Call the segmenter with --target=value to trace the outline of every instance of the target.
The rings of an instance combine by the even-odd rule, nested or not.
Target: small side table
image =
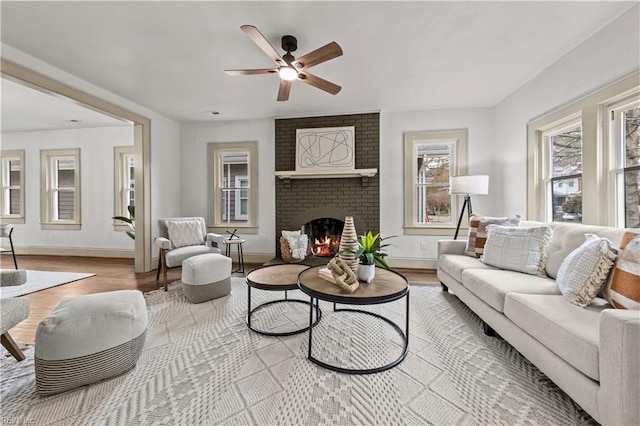
[[[238,269],[231,272],[235,273],[238,272],[245,273],[243,253],[243,249],[242,244],[247,241],[238,237],[233,239],[226,239],[223,241],[225,245],[225,254],[227,257],[231,257],[231,246],[234,245],[237,247],[238,263]]]

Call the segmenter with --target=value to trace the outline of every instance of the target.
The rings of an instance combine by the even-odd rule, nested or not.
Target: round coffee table
[[[246,320],[247,326],[253,331],[260,334],[270,336],[286,336],[304,332],[317,324],[321,318],[322,314],[317,302],[315,307],[316,315],[315,322],[310,323],[308,327],[291,331],[283,332],[274,332],[256,329],[252,324],[252,316],[258,310],[270,305],[280,303],[300,303],[309,305],[312,312],[313,310],[312,300],[308,301],[288,298],[287,290],[298,290],[297,279],[299,273],[309,268],[309,265],[297,264],[281,264],[261,267],[253,270],[247,274],[246,280],[248,291],[248,306]],[[251,304],[251,292],[252,288],[269,291],[284,291],[285,295],[284,299],[275,300],[263,303],[252,309]]]
[[[353,293],[345,293],[332,283],[318,276],[318,271],[324,266],[319,266],[304,270],[298,276],[298,287],[311,298],[310,305],[312,307],[314,298],[318,306],[318,299],[334,303],[334,312],[355,312],[372,316],[380,319],[391,325],[399,334],[403,341],[403,351],[397,359],[383,366],[365,369],[351,369],[329,364],[316,358],[312,354],[312,342],[313,336],[312,327],[309,327],[308,359],[315,364],[334,371],[349,374],[370,374],[384,371],[394,367],[404,360],[408,352],[409,334],[409,286],[405,277],[394,271],[377,268],[374,280],[368,284],[361,283],[358,289]],[[371,305],[391,302],[402,298],[406,296],[406,309],[405,314],[406,320],[404,332],[396,323],[387,318],[375,313],[357,309],[347,308],[336,309],[336,304],[359,305]],[[312,323],[312,309],[310,307],[309,323]]]

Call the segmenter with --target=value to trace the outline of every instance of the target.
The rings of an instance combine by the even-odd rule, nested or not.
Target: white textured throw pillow
[[[173,247],[174,248],[204,244],[204,240],[205,236],[203,232],[201,222],[194,220],[187,220],[183,221],[177,221],[175,222],[171,221],[167,224],[169,239]]]
[[[552,235],[552,229],[547,226],[543,226],[527,228],[523,227],[508,227],[490,224],[487,228],[487,240],[484,247],[484,251],[481,261],[486,264],[503,269],[511,270],[539,276],[546,276],[544,271],[546,263],[545,247]]]
[[[556,281],[564,297],[571,303],[584,308],[591,303],[606,282],[607,278],[617,256],[617,250],[614,244],[606,238],[601,238],[592,234],[585,234],[586,241],[567,256],[561,264]]]

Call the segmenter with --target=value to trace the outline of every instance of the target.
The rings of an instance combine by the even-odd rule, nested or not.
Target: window
[[[242,228],[245,233],[257,232],[257,142],[249,142],[245,143],[209,143],[210,195],[210,216],[209,221],[212,226],[227,230],[231,227]]]
[[[569,104],[535,119],[528,123],[527,136],[528,163],[527,172],[527,216],[528,220],[581,222],[587,224],[627,227],[640,227],[640,189],[639,176],[640,172],[638,122],[640,118],[640,99],[639,72],[634,72],[624,78],[584,96]]]
[[[411,132],[405,134],[405,234],[426,234],[435,233],[433,229],[440,228],[455,228],[457,218],[459,214],[457,197],[449,194],[450,176],[466,174],[467,131],[444,131],[442,132]]]
[[[581,222],[582,214],[582,193],[581,189],[582,175],[582,131],[580,121],[575,121],[568,124],[555,125],[549,130],[543,132],[544,148],[548,162],[545,166],[545,179],[546,192],[545,203],[546,216],[549,220],[558,221]]]
[[[135,170],[134,149],[134,146],[114,147],[114,216],[130,217],[129,207],[135,205],[135,181],[134,174]],[[117,221],[113,224],[116,229],[129,230],[128,226],[121,222]]]
[[[1,216],[3,223],[24,223],[24,150],[4,150],[0,152],[0,171],[2,175],[2,195],[0,199]]]
[[[612,172],[613,192],[615,196],[615,214],[617,225],[632,228],[640,228],[640,102],[634,100],[616,104],[609,108],[611,121],[610,126],[610,137],[612,148]]]
[[[42,190],[41,217],[42,215],[42,229],[80,229],[80,149],[64,149],[60,150],[41,150]]]

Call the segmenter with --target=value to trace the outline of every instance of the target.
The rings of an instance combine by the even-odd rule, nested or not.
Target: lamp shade
[[[488,195],[489,175],[476,175],[474,176],[452,176],[450,182],[450,194]]]

